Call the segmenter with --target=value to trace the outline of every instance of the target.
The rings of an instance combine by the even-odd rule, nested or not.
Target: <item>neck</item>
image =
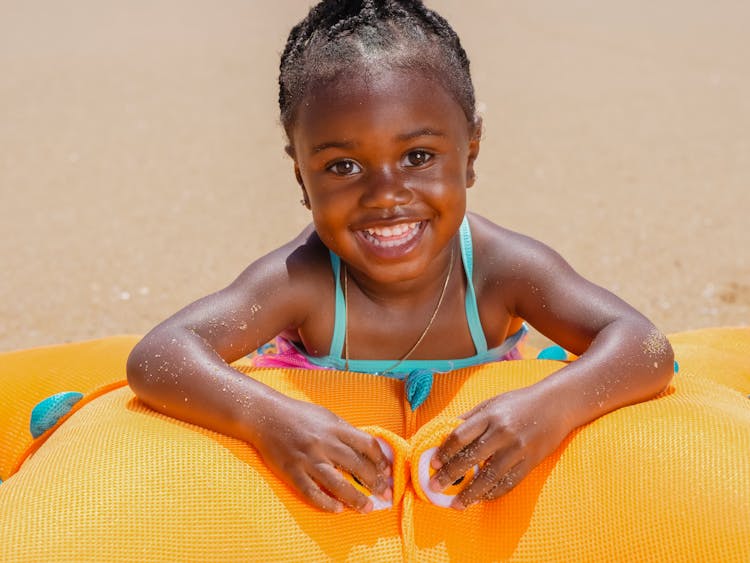
[[[435,295],[441,291],[452,264],[454,270],[457,269],[455,263],[457,253],[455,237],[446,247],[439,257],[417,278],[385,284],[376,282],[359,271],[343,263],[349,282],[350,299],[353,293],[360,294],[372,302],[381,305],[413,307],[422,301],[434,302]],[[454,273],[451,277],[457,277]]]
[[[455,255],[455,244],[451,244],[447,273],[441,287],[439,296],[429,319],[424,329],[416,341],[406,353],[392,366],[385,371],[388,372],[400,365],[404,361],[409,358],[420,345],[432,326],[443,303],[454,267]],[[350,349],[349,334],[349,317],[350,303],[348,297],[348,279],[346,266],[343,273],[344,277],[344,299],[347,313],[345,339],[345,351],[346,369],[349,368]]]

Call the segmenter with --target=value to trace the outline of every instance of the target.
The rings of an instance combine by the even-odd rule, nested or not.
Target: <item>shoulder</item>
[[[315,316],[332,292],[330,260],[327,251],[312,228],[308,227],[290,242],[254,261],[229,285],[188,305],[157,326],[153,331],[168,336],[187,330],[198,334],[229,363],[250,352],[284,331],[294,329]]]
[[[567,267],[565,260],[555,251],[551,247],[536,239],[501,226],[475,213],[469,213],[468,217],[471,229],[476,263],[483,273],[506,278],[511,277],[522,277],[538,268],[561,267]]]
[[[332,272],[328,250],[319,239],[312,226],[305,228],[296,238],[252,262],[225,288],[200,300],[193,307],[194,313],[192,317],[202,319],[225,317],[242,319],[244,326],[253,328],[253,335],[265,342],[284,331],[297,328],[312,318],[317,318],[324,304],[328,304],[333,294]],[[251,330],[243,329],[248,335]]]
[[[528,301],[541,303],[553,293],[577,290],[585,282],[558,253],[541,241],[498,225],[487,219],[472,213],[469,218],[472,233],[475,261],[473,277],[476,288],[483,301],[503,305],[505,309],[515,316],[523,316],[522,313],[529,308]]]
[[[320,240],[312,225],[309,225],[297,236],[285,244],[254,261],[239,275],[233,284],[241,286],[246,284],[267,286],[271,290],[279,291],[283,289],[301,291],[316,285],[323,278],[329,279],[331,275],[330,258],[328,250]]]
[[[312,227],[308,226],[296,237],[280,247],[259,258],[246,267],[233,282],[220,292],[221,296],[243,307],[251,301],[256,309],[263,309],[264,314],[251,313],[259,318],[272,313],[275,322],[282,322],[287,326],[297,326],[310,316],[326,293],[332,291],[330,258],[327,250]]]

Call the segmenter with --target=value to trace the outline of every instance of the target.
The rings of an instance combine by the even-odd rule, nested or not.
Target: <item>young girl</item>
[[[421,375],[517,357],[515,347],[525,330],[522,319],[581,358],[534,385],[494,397],[462,416],[463,422],[438,449],[431,463],[437,471],[429,486],[439,492],[478,463],[483,468],[452,504],[458,509],[505,494],[557,447],[572,430],[620,407],[653,397],[668,385],[673,372],[672,350],[664,336],[643,316],[609,292],[583,279],[551,248],[466,211],[466,189],[473,186],[483,124],[476,114],[468,60],[456,34],[444,19],[415,0],[323,0],[291,31],[281,62],[279,105],[303,205],[312,212],[312,224],[289,243],[254,262],[229,286],[190,305],[152,330],[134,349],[128,361],[128,380],[135,393],[155,410],[245,440],[254,446],[275,473],[316,507],[337,512],[348,506],[367,513],[373,504],[341,475],[339,468],[352,473],[374,493],[388,500],[388,462],[375,440],[322,407],[289,398],[228,366],[279,335],[281,351],[270,363],[369,372],[407,380],[417,370]]]

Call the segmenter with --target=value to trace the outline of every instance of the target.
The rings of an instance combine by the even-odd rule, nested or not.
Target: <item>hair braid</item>
[[[280,60],[279,101],[282,121],[288,131],[294,117],[294,111],[310,85],[318,80],[331,78],[354,61],[364,61],[364,54],[376,53],[381,56],[379,64],[392,64],[402,67],[410,67],[433,73],[461,105],[468,119],[473,119],[475,103],[468,58],[456,33],[444,18],[424,5],[421,0],[323,0],[310,10],[306,18],[292,28]]]

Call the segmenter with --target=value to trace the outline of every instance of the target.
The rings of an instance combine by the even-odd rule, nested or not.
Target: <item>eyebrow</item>
[[[408,133],[402,134],[397,136],[396,139],[400,141],[405,141],[424,136],[434,136],[445,137],[446,135],[444,132],[426,127]]]
[[[432,129],[426,127],[413,131],[397,135],[396,140],[401,142],[424,136],[431,136],[446,137],[445,133],[441,131]],[[311,151],[313,154],[317,154],[329,148],[350,149],[354,148],[356,143],[352,141],[328,141],[313,146]]]
[[[335,148],[350,149],[354,147],[355,143],[351,141],[330,141],[328,142],[321,143],[312,147],[312,153],[316,154],[330,148]]]

